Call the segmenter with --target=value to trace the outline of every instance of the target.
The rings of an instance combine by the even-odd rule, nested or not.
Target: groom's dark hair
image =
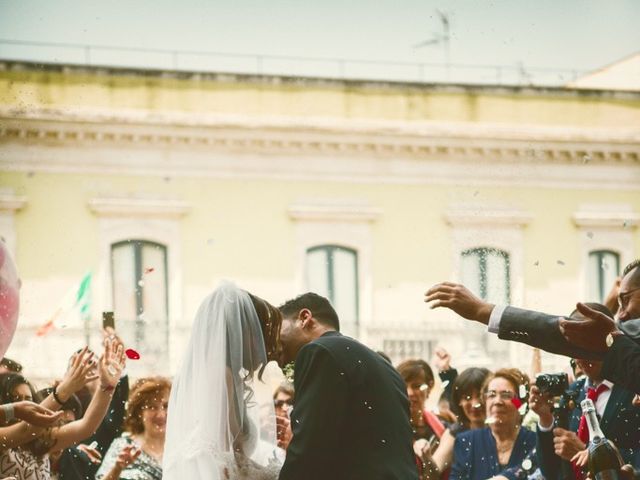
[[[340,330],[340,325],[338,316],[328,299],[312,292],[308,292],[284,303],[279,308],[285,318],[297,316],[300,311],[305,308],[310,310],[314,318],[324,325],[331,327],[338,331]]]

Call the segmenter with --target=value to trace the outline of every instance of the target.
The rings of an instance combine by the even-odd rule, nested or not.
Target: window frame
[[[603,249],[596,249],[588,251],[587,257],[588,265],[591,261],[592,255],[597,255],[599,268],[598,269],[598,286],[599,298],[597,299],[599,303],[603,303],[606,298],[608,293],[605,289],[602,265],[602,260],[606,254],[610,254],[614,256],[616,263],[616,277],[620,276],[621,270],[621,256],[619,252],[611,249],[601,248]],[[588,274],[587,279],[591,278]]]
[[[145,246],[162,249],[164,262],[164,275],[165,297],[164,301],[165,321],[165,333],[163,345],[163,350],[168,353],[169,343],[170,315],[169,302],[170,295],[168,270],[169,264],[168,260],[169,252],[167,245],[147,239],[128,239],[111,243],[110,248],[110,268],[112,308],[115,310],[116,306],[115,281],[115,268],[113,252],[117,248],[124,246],[132,245],[134,257],[134,269],[135,275],[134,282],[136,307],[135,318],[135,326],[134,335],[137,348],[144,340],[145,322],[139,316],[144,313],[143,297],[144,285],[140,286],[138,283],[144,279],[144,269],[142,259],[142,252]]]
[[[321,244],[308,247],[305,252],[305,262],[306,282],[309,286],[309,277],[308,258],[309,254],[318,251],[324,251],[327,255],[327,277],[328,283],[327,287],[329,300],[335,309],[334,284],[334,252],[340,250],[345,251],[353,255],[354,261],[354,274],[355,310],[355,321],[353,325],[357,332],[360,325],[360,296],[359,261],[359,257],[357,249],[337,244]]]
[[[487,268],[487,257],[489,253],[493,253],[497,254],[505,259],[505,275],[506,303],[507,305],[511,303],[512,290],[511,285],[511,261],[509,252],[498,248],[484,246],[482,247],[473,247],[461,251],[460,255],[461,259],[467,256],[478,254],[479,262],[479,267],[480,277],[479,281],[480,289],[479,295],[483,300],[487,300],[488,296]]]

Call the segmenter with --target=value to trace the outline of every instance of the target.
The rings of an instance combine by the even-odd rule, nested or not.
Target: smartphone
[[[110,311],[107,311],[102,313],[102,325],[103,329],[110,328],[115,330],[115,327],[114,312]]]

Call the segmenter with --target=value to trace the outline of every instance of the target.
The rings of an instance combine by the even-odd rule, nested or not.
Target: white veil
[[[203,301],[196,315],[192,328],[190,341],[181,365],[173,382],[169,403],[163,469],[163,480],[213,480],[244,477],[238,464],[250,465],[254,470],[264,467],[274,468],[274,460],[280,453],[277,448],[275,417],[272,396],[254,391],[253,386],[261,369],[267,362],[264,341],[257,313],[247,292],[228,282],[224,282]],[[272,477],[251,474],[251,478],[268,478]]]

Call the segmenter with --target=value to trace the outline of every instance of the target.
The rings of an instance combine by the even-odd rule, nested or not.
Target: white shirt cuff
[[[538,430],[542,432],[547,432],[552,431],[554,427],[553,422],[552,423],[549,427],[543,427],[538,421],[537,426]]]
[[[498,334],[501,320],[503,313],[506,308],[506,305],[495,305],[491,313],[488,325],[488,331],[491,333]]]

